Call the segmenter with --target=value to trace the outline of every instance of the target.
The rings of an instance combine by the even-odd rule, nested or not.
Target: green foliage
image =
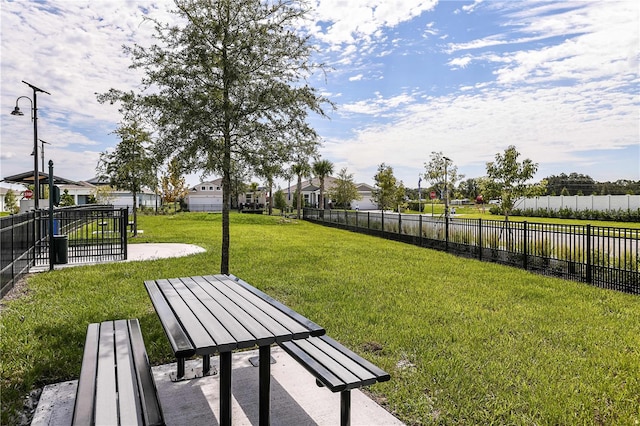
[[[172,203],[181,200],[187,196],[189,189],[187,188],[185,179],[182,175],[178,161],[175,158],[169,161],[166,174],[161,177],[162,199],[163,203]]]
[[[640,384],[640,297],[597,288],[580,283],[541,276],[513,268],[479,262],[405,244],[298,221],[285,221],[272,216],[232,214],[232,273],[249,282],[327,329],[328,334],[391,374],[391,381],[370,386],[369,392],[405,424],[549,424],[568,425],[607,424],[634,425],[640,418],[638,399]],[[2,424],[13,424],[9,414],[22,407],[23,396],[34,388],[79,377],[87,323],[118,318],[139,318],[152,364],[175,362],[172,351],[142,284],[144,280],[216,273],[214,265],[220,261],[221,214],[191,213],[171,216],[144,216],[139,219],[145,231],[138,242],[178,242],[198,244],[208,251],[189,257],[66,268],[27,277],[28,289],[19,300],[3,301],[1,347]],[[377,342],[382,349],[371,352],[371,342]]]
[[[592,210],[588,209],[582,210],[576,210],[567,207],[556,210],[542,208],[536,209],[515,209],[511,211],[511,216],[554,218],[585,220],[613,221],[618,222],[631,222],[640,223],[640,209],[632,210],[628,209],[626,210],[621,209],[615,210]],[[498,214],[500,213],[499,209],[494,209],[492,206],[491,213]]]
[[[62,194],[60,198],[60,207],[72,206],[75,205],[74,197],[70,194],[69,193],[68,189],[65,189]]]
[[[486,164],[488,178],[490,179],[492,184],[500,194],[501,200],[501,208],[507,220],[513,207],[514,201],[518,198],[527,194],[529,187],[526,182],[531,179],[537,170],[538,166],[529,159],[518,162],[518,158],[520,155],[515,146],[511,145],[505,150],[504,154],[497,153],[494,161]]]
[[[455,188],[457,182],[465,176],[458,174],[458,168],[453,164],[449,158],[445,157],[442,152],[432,152],[429,162],[424,164],[425,166],[425,179],[432,184],[432,189],[435,190],[437,194],[444,194],[445,188],[445,184],[450,193],[452,188]]]
[[[313,163],[312,168],[314,175],[319,179],[320,183],[320,187],[319,202],[318,206],[321,210],[325,208],[324,196],[325,192],[325,178],[329,176],[333,173],[333,163],[328,160],[319,160]]]
[[[378,166],[378,171],[374,177],[376,189],[372,192],[373,200],[381,210],[398,210],[400,206],[404,204],[405,193],[405,189],[402,182],[398,182],[393,173],[393,168],[382,163]]]
[[[280,210],[281,212],[285,212],[287,208],[287,203],[286,196],[283,190],[282,189],[278,189],[275,194],[274,197],[274,202],[275,208]]]
[[[300,159],[291,166],[291,173],[297,177],[297,181],[295,197],[296,201],[297,218],[300,219],[301,218],[302,200],[302,182],[303,178],[311,177],[311,167],[305,159]]]
[[[304,21],[309,10],[306,2],[299,0],[279,0],[266,2],[259,0],[176,0],[175,16],[169,24],[155,22],[155,42],[151,47],[137,46],[126,48],[132,59],[132,67],[145,72],[140,93],[124,92],[113,89],[99,97],[100,102],[122,102],[128,110],[142,109],[154,122],[159,136],[154,148],[159,159],[176,158],[184,168],[222,175],[223,203],[221,272],[228,272],[230,239],[229,216],[233,163],[255,169],[264,164],[285,164],[293,157],[309,157],[316,154],[320,139],[307,120],[309,113],[324,115],[323,106],[331,103],[307,82],[311,75],[323,67],[311,60],[313,48],[306,36],[293,30],[299,22]]]
[[[10,213],[15,214],[19,212],[19,207],[17,198],[14,191],[10,188],[6,193],[4,197],[4,201],[5,211],[6,211]]]
[[[334,185],[328,193],[328,196],[332,199],[336,206],[347,209],[352,201],[360,200],[362,198],[358,191],[356,184],[355,185],[353,174],[348,173],[346,168],[342,168],[338,174]]]
[[[137,236],[137,200],[144,187],[156,188],[155,163],[148,148],[152,141],[149,133],[142,128],[136,119],[121,124],[115,132],[121,139],[113,152],[101,152],[97,169],[100,175],[109,179],[110,185],[115,188],[130,191],[132,195],[134,230],[133,237]]]

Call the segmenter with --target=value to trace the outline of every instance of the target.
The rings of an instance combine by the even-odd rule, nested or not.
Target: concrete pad
[[[199,246],[191,244],[173,243],[142,243],[138,244],[127,244],[127,260],[129,261],[150,260],[185,256],[205,252],[206,250]]]
[[[276,346],[271,348],[271,353],[276,362],[271,365],[271,426],[338,425],[340,418],[340,395],[316,385],[315,378],[280,348]],[[176,369],[176,363],[153,367],[153,372],[167,425],[182,426],[197,424],[219,425],[219,376],[215,375],[181,382],[172,382],[169,377]],[[238,425],[258,425],[258,368],[251,365],[249,358],[257,356],[258,350],[234,353],[233,360],[232,391],[233,395],[232,408],[233,424]],[[45,386],[31,426],[70,425],[77,381]],[[351,425],[381,426],[402,425],[400,421],[357,389],[351,392]],[[197,368],[201,360],[187,361],[187,368]],[[211,366],[218,369],[218,357],[212,357]]]

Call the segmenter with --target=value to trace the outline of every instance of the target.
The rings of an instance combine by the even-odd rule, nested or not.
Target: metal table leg
[[[230,426],[232,423],[232,393],[231,389],[232,367],[232,352],[222,352],[220,355],[220,426]]]
[[[259,426],[266,426],[270,425],[270,358],[270,345],[268,345],[259,347]]]

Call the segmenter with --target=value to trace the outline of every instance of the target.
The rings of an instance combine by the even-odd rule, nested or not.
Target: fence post
[[[15,221],[14,214],[12,214],[11,217],[11,260],[12,258],[11,265],[11,275],[12,287],[15,283],[15,252],[14,237],[15,239],[14,231]],[[5,284],[0,282],[0,288],[1,290],[3,286]]]
[[[483,255],[483,242],[482,233],[483,229],[482,220],[480,217],[478,220],[478,226],[479,230],[478,235],[479,256],[479,260],[482,261]]]
[[[384,231],[384,211],[382,211],[381,214],[381,229],[383,233]]]
[[[370,212],[367,212],[367,229],[370,230]]]
[[[445,214],[445,250],[448,254],[449,250],[449,218],[448,214]]]
[[[398,234],[401,234],[402,219],[402,215],[400,211],[398,211]]]
[[[523,224],[523,253],[524,257],[523,262],[523,266],[524,270],[528,270],[528,226],[527,221],[524,221]]]
[[[422,221],[422,214],[419,214],[419,244],[421,248],[423,244],[423,234],[422,230],[423,226]]]
[[[592,267],[591,244],[591,225],[587,223],[586,242],[586,279],[587,283],[592,284]]]

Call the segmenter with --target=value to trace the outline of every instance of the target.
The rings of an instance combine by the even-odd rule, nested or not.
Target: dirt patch
[[[20,279],[15,283],[13,287],[0,301],[0,313],[4,310],[6,306],[6,302],[18,299],[28,294],[30,290],[28,286],[27,280],[31,274],[27,274]]]

